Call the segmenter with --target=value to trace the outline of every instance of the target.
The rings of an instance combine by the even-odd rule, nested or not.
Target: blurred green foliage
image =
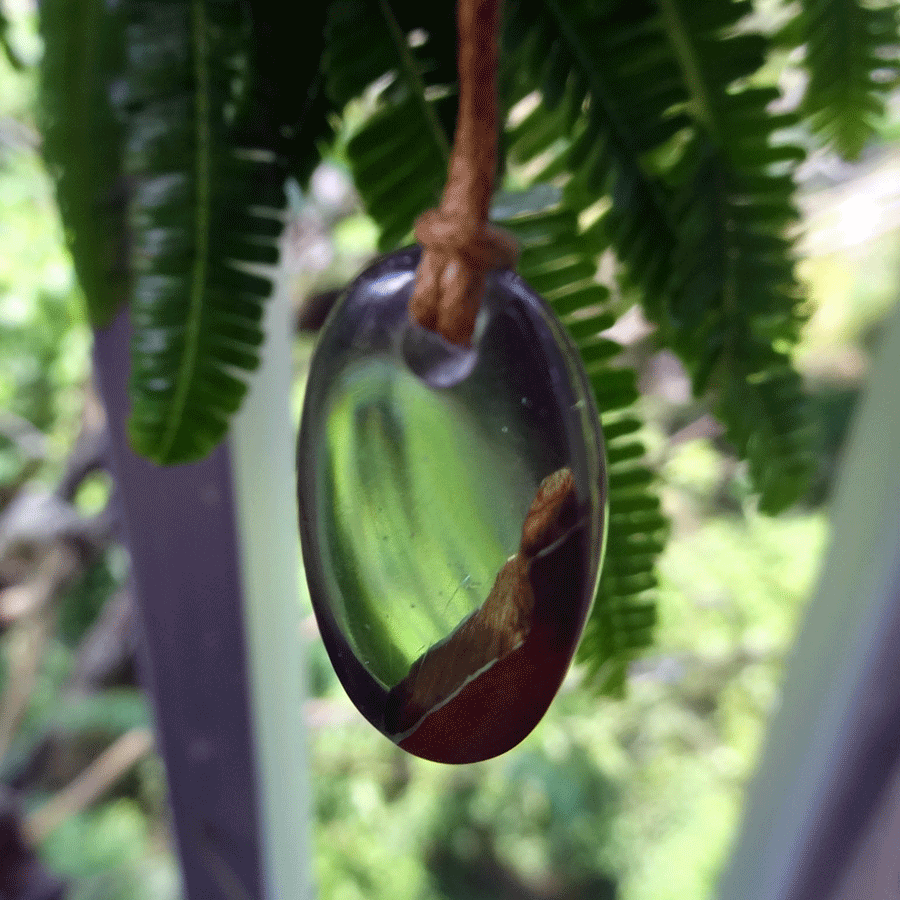
[[[0,288],[0,410],[24,418],[48,437],[47,448],[51,463],[58,463],[70,448],[76,434],[83,401],[82,391],[88,365],[89,335],[64,242],[51,183],[39,155],[35,105],[36,87],[34,70],[16,71],[0,58]],[[0,477],[13,478],[23,467],[21,452],[7,442],[0,444]],[[57,473],[53,464],[41,474],[51,478]]]
[[[105,557],[102,557],[79,574],[74,584],[70,586],[61,605],[58,620],[59,636],[71,646],[76,646],[96,619],[106,601],[118,587],[118,583]]]

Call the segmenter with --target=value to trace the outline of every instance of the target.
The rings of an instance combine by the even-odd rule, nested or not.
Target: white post
[[[750,791],[742,831],[718,893],[722,900],[826,900],[837,891],[842,874],[853,864],[856,843],[871,824],[894,767],[900,760],[900,425],[900,309],[886,331],[851,438],[832,506],[833,536],[819,584],[788,667],[782,704],[774,719],[760,768]],[[869,872],[869,886],[858,898],[875,898],[874,872]],[[896,872],[883,873],[895,884]]]
[[[313,897],[310,783],[304,717],[305,673],[300,631],[299,554],[295,478],[295,432],[291,411],[292,316],[289,291],[283,275],[276,278],[275,294],[267,304],[264,323],[265,335],[260,368],[252,377],[249,392],[232,426],[229,441],[232,462],[244,596],[250,688],[261,810],[260,830],[266,900],[306,900]]]

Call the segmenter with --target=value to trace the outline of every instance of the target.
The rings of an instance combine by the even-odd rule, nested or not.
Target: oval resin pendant
[[[544,300],[510,270],[489,273],[471,348],[458,348],[409,319],[407,308],[421,251],[413,247],[381,259],[359,276],[338,302],[322,331],[309,374],[298,447],[300,530],[305,570],[321,634],[335,669],[350,698],[373,725],[410,753],[435,761],[467,764],[503,753],[526,737],[546,712],[570,664],[596,590],[606,533],[607,491],[605,461],[598,414],[579,355]]]

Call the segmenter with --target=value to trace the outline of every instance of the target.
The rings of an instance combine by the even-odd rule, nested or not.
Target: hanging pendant
[[[606,467],[598,415],[580,357],[546,303],[513,271],[490,272],[471,347],[459,348],[409,319],[407,308],[421,251],[414,247],[383,258],[361,274],[342,296],[323,328],[310,369],[298,446],[300,530],[306,576],[321,635],[337,674],[352,701],[376,728],[412,754],[448,764],[475,762],[503,753],[525,738],[545,714],[568,669],[593,600],[604,550],[607,506]]]

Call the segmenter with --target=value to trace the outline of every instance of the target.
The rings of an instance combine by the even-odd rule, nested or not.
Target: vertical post
[[[900,763],[900,497],[898,373],[900,369],[900,309],[885,334],[853,432],[833,504],[833,537],[815,598],[810,607],[787,671],[782,705],[774,719],[760,768],[750,792],[742,832],[720,888],[720,900],[826,900],[838,890],[842,874],[853,864],[861,838],[871,828]],[[896,884],[897,872],[867,874],[869,883],[859,897],[875,897],[876,876]]]
[[[95,365],[110,427],[114,473],[121,501],[144,635],[143,681],[153,699],[160,750],[166,766],[176,836],[188,900],[305,900],[312,897],[309,784],[303,712],[305,689],[301,643],[293,422],[291,418],[291,335],[289,294],[282,282],[266,309],[261,363],[227,441],[199,464],[160,468],[132,454],[126,438],[129,324],[127,311],[95,336]]]
[[[112,467],[129,551],[142,635],[141,677],[153,703],[158,747],[165,763],[175,839],[181,862],[186,900],[263,900],[262,851],[258,824],[257,755],[254,745],[243,616],[243,579],[240,567],[230,456],[224,443],[202,462],[161,468],[132,453],[127,438],[130,319],[124,309],[109,326],[95,332],[94,359],[98,385],[108,419]]]
[[[283,278],[266,309],[265,340],[260,368],[253,376],[249,392],[233,423],[229,439],[244,593],[244,613],[249,652],[249,670],[262,818],[265,897],[274,900],[307,900],[312,897],[310,821],[311,807],[303,709],[305,677],[299,627],[300,613],[298,578],[300,563],[296,503],[295,430],[290,407],[292,372],[292,335],[290,295]]]

